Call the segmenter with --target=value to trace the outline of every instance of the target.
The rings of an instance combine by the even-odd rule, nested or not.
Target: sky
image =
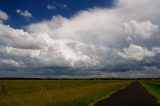
[[[113,5],[113,1],[111,0],[101,0],[97,1],[93,0],[56,0],[19,0],[1,0],[0,7],[1,7],[0,9],[6,12],[11,18],[11,19],[6,22],[5,23],[10,25],[15,28],[20,28],[24,26],[32,23],[39,22],[44,20],[48,20],[54,16],[61,15],[68,18],[73,16],[75,14],[80,11],[90,9],[88,8],[101,7],[110,7]],[[26,10],[33,15],[31,16],[33,17],[28,18],[30,20],[27,20],[23,17],[18,14],[17,14],[16,10],[19,9],[20,9],[24,11]],[[25,17],[27,18],[27,16]]]
[[[0,3],[0,77],[27,77],[50,78],[149,78],[155,78],[160,77],[160,26],[160,0],[141,0],[137,1],[133,0],[33,0],[1,0]]]

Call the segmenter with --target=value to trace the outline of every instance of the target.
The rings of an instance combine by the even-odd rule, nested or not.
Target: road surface
[[[156,100],[156,98],[149,94],[145,88],[137,81],[134,82],[124,89],[121,90],[116,93],[112,94],[110,97],[99,101],[94,104],[94,106],[159,106]]]

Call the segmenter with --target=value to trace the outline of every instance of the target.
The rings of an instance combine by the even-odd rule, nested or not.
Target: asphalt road
[[[121,90],[113,94],[108,98],[101,100],[95,103],[94,106],[160,106],[157,102],[155,97],[154,97],[150,94],[148,92],[138,81],[136,81],[134,82],[124,89]]]

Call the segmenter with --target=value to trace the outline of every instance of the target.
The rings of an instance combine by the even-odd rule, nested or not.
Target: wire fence
[[[54,91],[59,90],[63,90],[73,88],[77,88],[87,86],[100,84],[108,82],[106,83],[114,82],[112,81],[107,81],[103,80],[105,81],[93,80],[66,80],[68,81],[64,80],[59,80],[49,81],[51,80],[43,81],[45,80],[39,81],[35,80],[31,81],[25,80],[19,81],[15,80],[11,81],[5,80],[6,81],[1,81],[0,84],[0,96],[4,95],[21,94],[26,94],[33,93],[41,91],[43,92],[44,91],[52,90]]]
[[[50,85],[46,84],[48,85],[40,86],[27,85],[20,87],[14,87],[2,85],[1,88],[0,95],[5,95],[13,93],[30,93],[37,92],[43,90],[43,91],[46,90],[44,91],[49,90],[53,90],[64,89],[76,87],[77,86],[70,85],[72,84],[64,85],[63,84],[56,86]]]

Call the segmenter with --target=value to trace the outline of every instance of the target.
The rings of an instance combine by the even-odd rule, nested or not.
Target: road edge
[[[160,105],[160,100],[154,95],[153,94],[153,93],[148,90],[144,85],[142,81],[141,80],[139,81],[142,86],[146,89],[148,93],[156,98],[158,104]]]
[[[135,81],[132,82],[129,84],[118,89],[106,95],[101,98],[94,101],[87,106],[94,106],[94,104],[104,99],[107,99],[108,98],[113,94],[120,91],[121,90],[125,89],[127,87],[131,84],[135,82]]]

